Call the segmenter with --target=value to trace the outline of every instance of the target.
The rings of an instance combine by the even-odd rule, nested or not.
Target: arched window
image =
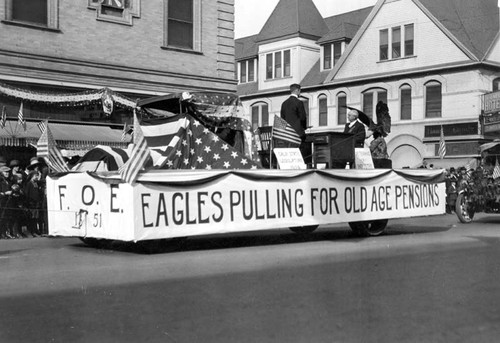
[[[337,121],[338,125],[345,125],[347,120],[346,117],[347,108],[345,107],[347,103],[347,98],[345,92],[341,92],[337,94]]]
[[[327,126],[328,124],[328,115],[327,100],[327,96],[323,94],[318,97],[319,117],[319,126]]]
[[[412,118],[412,107],[411,86],[407,84],[400,86],[400,119],[403,120],[411,120]]]
[[[258,127],[263,126],[269,126],[269,117],[268,104],[266,103],[260,102],[262,103],[257,103],[251,106],[251,114],[252,130],[255,131]]]
[[[431,81],[425,84],[425,118],[436,118],[442,116],[442,86],[440,82],[436,81]]]
[[[500,78],[496,78],[493,80],[492,87],[492,91],[496,91],[500,90]]]
[[[368,117],[372,118],[375,113],[376,104],[380,101],[387,103],[387,90],[380,88],[371,89],[366,91],[362,93],[362,101],[363,103],[362,110]]]

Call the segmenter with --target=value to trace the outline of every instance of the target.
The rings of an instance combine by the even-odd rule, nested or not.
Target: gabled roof
[[[250,58],[258,56],[258,47],[256,43],[256,38],[257,40],[258,35],[254,35],[235,40],[235,60],[241,60]]]
[[[479,60],[483,58],[499,30],[499,12],[497,0],[482,0],[478,1],[468,0],[413,0],[416,4],[420,3],[462,44]]]
[[[371,11],[374,6],[365,8],[341,14],[325,18],[325,22],[329,28],[329,32],[325,35],[320,38],[317,42],[319,44],[324,43],[330,41],[345,39],[351,40],[355,35],[368,15]]]
[[[291,37],[302,37],[316,40],[328,32],[328,28],[323,18],[314,4],[311,0],[280,0],[272,13],[264,25],[258,36],[257,42],[273,41],[285,39]]]
[[[412,0],[429,18],[433,23],[443,31],[470,59],[464,63],[469,63],[471,61],[480,61],[484,58],[497,34],[499,27],[499,12],[497,0],[482,0],[478,1],[466,0]],[[330,73],[325,81],[332,81],[337,73],[351,53],[354,51],[357,43],[381,8],[385,5],[386,0],[379,0],[346,50],[335,67]]]

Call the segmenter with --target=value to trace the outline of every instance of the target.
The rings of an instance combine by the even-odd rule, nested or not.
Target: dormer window
[[[342,42],[336,42],[332,43],[324,44],[323,49],[323,69],[332,69],[336,64],[340,58],[342,53]]]
[[[277,79],[291,76],[291,54],[289,49],[271,53],[266,54],[266,80],[273,79]]]
[[[239,82],[241,83],[254,82],[256,81],[255,76],[255,60],[253,59],[248,59],[250,60],[246,60],[239,62]]]

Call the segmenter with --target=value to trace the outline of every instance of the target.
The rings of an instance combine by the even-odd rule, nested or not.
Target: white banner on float
[[[257,179],[244,177],[228,172],[201,182],[190,182],[189,170],[182,173],[187,183],[178,182],[171,184],[156,182],[138,183],[133,186],[113,180],[102,180],[83,173],[71,174],[55,179],[48,179],[49,231],[51,235],[80,236],[125,240],[141,240],[233,232],[249,231],[311,225],[444,214],[445,206],[445,183],[414,182],[392,171],[376,177],[362,177],[364,171],[341,171],[345,177],[339,177],[323,172],[302,172],[293,177],[278,177]],[[351,173],[357,173],[355,178],[348,178]]]

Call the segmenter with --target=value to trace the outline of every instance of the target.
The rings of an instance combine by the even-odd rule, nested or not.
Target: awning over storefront
[[[49,127],[60,149],[88,150],[97,145],[104,145],[114,147],[126,148],[127,144],[130,140],[129,134],[123,142],[122,139],[122,128],[115,128],[105,125],[93,125],[65,123],[49,123]],[[12,121],[8,120],[4,128],[0,128],[0,144],[8,146],[27,146],[36,144],[41,135],[41,131],[38,127],[39,122],[26,122],[26,130],[20,125],[18,121]]]

